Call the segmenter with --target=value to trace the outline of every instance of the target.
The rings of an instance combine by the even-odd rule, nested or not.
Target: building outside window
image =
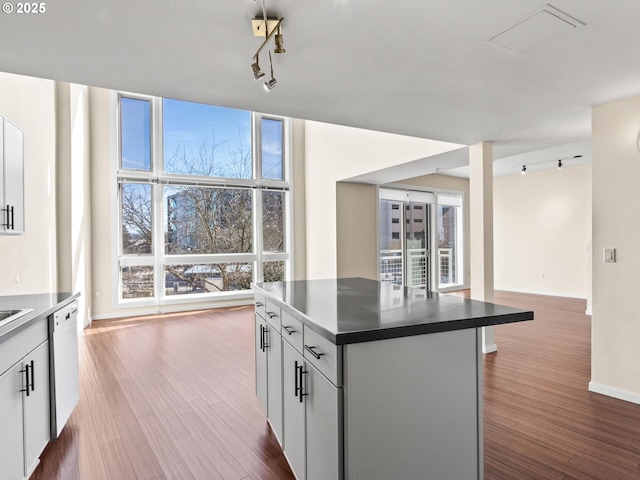
[[[187,298],[191,301],[198,298],[208,299],[248,292],[252,281],[275,281],[287,279],[290,270],[288,206],[289,202],[288,143],[289,121],[284,118],[171,99],[119,94],[119,163],[117,172],[120,217],[119,280],[119,303],[165,303]]]

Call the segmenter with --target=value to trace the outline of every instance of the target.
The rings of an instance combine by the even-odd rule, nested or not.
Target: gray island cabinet
[[[481,327],[533,319],[533,312],[359,278],[262,283],[254,284],[256,315],[256,393],[297,480],[372,480],[407,479],[452,480],[481,479],[483,475],[482,444],[482,386]]]

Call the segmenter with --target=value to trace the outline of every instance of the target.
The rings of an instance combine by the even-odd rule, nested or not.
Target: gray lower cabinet
[[[0,376],[0,412],[0,448],[0,465],[1,473],[0,478],[10,480],[23,478],[24,474],[23,446],[24,442],[23,419],[23,404],[21,390],[23,386],[22,361]]]
[[[284,422],[285,427],[283,448],[292,469],[299,480],[342,479],[341,408],[341,389],[334,385],[286,341],[283,340],[283,369],[284,375],[283,386]]]
[[[297,480],[378,480],[418,478],[461,480],[482,478],[481,371],[479,334],[476,329],[470,329],[356,343],[339,346],[321,336],[293,312],[282,308],[280,329],[256,315],[258,358],[256,383],[260,402],[267,398],[267,414]],[[281,367],[281,381],[272,383],[270,371],[279,360]],[[281,350],[272,348],[281,341]],[[275,355],[268,356],[269,347]],[[282,408],[273,410],[274,403]]]
[[[17,480],[29,477],[38,465],[40,455],[46,446],[50,438],[49,358],[46,319],[42,319],[0,345],[0,371],[5,372],[0,375],[0,430],[0,479],[5,480]]]
[[[51,438],[50,421],[49,360],[49,342],[45,341],[24,359],[24,364],[30,366],[30,393],[28,397],[23,393],[24,406],[25,444],[25,476],[29,477],[39,463],[39,457]]]
[[[299,398],[299,383],[300,379],[299,370],[300,365],[305,366],[301,355],[289,344],[283,340],[283,396],[284,418],[284,438],[283,449],[291,468],[299,480],[305,479],[306,465],[306,439],[305,416],[305,403]]]
[[[283,359],[284,451],[292,469],[298,480],[311,480],[342,479],[342,430],[341,426],[342,390],[331,382],[288,341],[289,336],[284,334],[282,343]]]
[[[266,413],[273,430],[281,444],[283,435],[282,414],[282,367],[280,331],[256,313],[256,392],[262,407]]]

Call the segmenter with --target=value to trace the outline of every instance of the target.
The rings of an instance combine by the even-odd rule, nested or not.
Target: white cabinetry
[[[48,340],[38,346],[32,353],[27,356],[23,362],[25,368],[28,364],[30,368],[30,394],[23,393],[24,408],[25,468],[27,478],[34,471],[39,462],[39,458],[50,439],[50,403],[49,380],[49,359]]]
[[[49,358],[46,319],[42,319],[0,344],[0,406],[0,432],[0,477],[4,480],[16,480],[29,477],[39,463],[39,457],[50,439],[49,394]]]
[[[284,416],[285,434],[283,447],[292,469],[299,480],[310,480],[339,479],[343,478],[342,473],[341,396],[342,390],[332,383],[316,368],[288,343],[283,341],[284,392]]]
[[[273,430],[281,445],[283,436],[282,411],[282,359],[280,329],[280,309],[269,302],[263,300],[256,303],[256,392],[263,409],[266,413]]]
[[[0,376],[0,412],[0,454],[0,460],[1,478],[9,480],[22,478],[24,474],[23,447],[24,443],[23,428],[23,412],[22,395],[20,391],[24,385],[24,378],[22,361]]]
[[[0,202],[1,206],[0,217],[0,233],[7,234],[19,234],[24,232],[24,158],[23,131],[6,119],[0,116]]]

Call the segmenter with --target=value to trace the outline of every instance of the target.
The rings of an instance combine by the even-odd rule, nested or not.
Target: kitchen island
[[[483,475],[482,444],[482,360],[480,327],[533,319],[533,312],[359,278],[263,283],[254,284],[256,304],[256,393],[270,424],[298,480],[455,479],[480,479]]]

